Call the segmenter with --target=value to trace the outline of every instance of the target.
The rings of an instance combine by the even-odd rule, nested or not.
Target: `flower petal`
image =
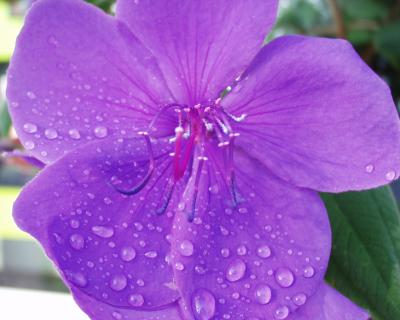
[[[127,23],[136,36],[152,51],[157,58],[170,87],[178,101],[182,103],[195,104],[201,102],[205,99],[216,99],[222,90],[232,82],[249,64],[263,43],[266,34],[275,22],[278,0],[238,0],[231,2],[224,0],[185,1],[177,0],[142,0],[138,1],[124,0],[117,0],[117,18]]]
[[[125,308],[117,308],[105,303],[103,303],[77,290],[74,290],[74,295],[84,311],[94,320],[185,320],[180,314],[181,312],[178,303],[173,303],[159,310],[147,311],[134,310]]]
[[[232,198],[223,179],[225,173],[220,169],[225,166],[217,165],[213,156],[209,156],[209,162],[205,164],[199,183],[198,199],[193,223],[189,222],[183,213],[178,211],[174,220],[172,236],[172,261],[177,284],[188,312],[193,314],[195,319],[209,319],[213,316],[219,319],[249,319],[253,317],[263,319],[274,319],[279,316],[283,319],[300,306],[293,301],[298,294],[313,295],[323,279],[330,252],[330,229],[327,215],[323,204],[316,193],[290,186],[267,172],[264,167],[244,156],[236,156],[237,192],[240,202],[235,209],[232,205]],[[192,178],[184,195],[184,201],[178,206],[181,210],[192,205],[191,195],[196,185]]]
[[[237,141],[240,146],[261,161],[280,177],[297,185],[322,191],[337,192],[370,188],[385,184],[394,179],[400,174],[400,124],[395,106],[387,85],[365,65],[349,44],[342,40],[336,40],[298,36],[286,36],[273,41],[262,50],[244,75],[242,83],[223,101],[223,105],[233,114],[247,113],[247,118],[236,126],[236,130],[242,135]]]
[[[14,206],[14,217],[19,226],[40,241],[50,258],[55,262],[67,284],[76,292],[81,292],[100,302],[118,308],[130,308],[140,310],[151,310],[161,308],[175,302],[180,297],[173,282],[173,275],[166,258],[171,249],[168,237],[173,215],[167,207],[165,215],[157,215],[157,211],[166,204],[171,173],[170,144],[160,141],[152,141],[155,160],[155,169],[146,186],[135,195],[127,196],[120,193],[117,189],[126,189],[139,183],[145,177],[150,165],[147,147],[143,138],[120,141],[115,141],[108,139],[83,146],[72,151],[58,161],[46,167],[30,184],[25,187]],[[74,297],[85,307],[81,301],[81,294]],[[179,184],[175,189],[178,195]]]
[[[318,291],[303,308],[300,308],[293,316],[293,320],[341,320],[345,319],[348,320],[366,320],[370,319],[370,315],[327,284],[323,284]]]
[[[131,136],[133,132],[147,128],[150,121],[160,109],[159,105],[168,103],[171,96],[156,62],[147,49],[135,38],[124,24],[105,14],[101,10],[77,0],[44,0],[34,4],[26,18],[24,27],[18,39],[15,52],[12,58],[8,74],[7,96],[9,101],[12,120],[25,147],[30,153],[44,162],[51,163],[68,151],[91,140],[102,139],[108,136]],[[168,119],[163,116],[166,128],[170,129]],[[160,122],[157,128],[162,131],[164,127]]]

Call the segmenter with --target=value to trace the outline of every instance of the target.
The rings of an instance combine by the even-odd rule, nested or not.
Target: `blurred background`
[[[278,36],[291,33],[346,38],[352,43],[362,58],[390,85],[396,105],[400,108],[400,0],[281,0],[277,25],[266,41]],[[0,286],[49,290],[54,291],[67,291],[38,245],[24,233],[18,230],[12,220],[11,212],[12,204],[23,184],[30,180],[37,172],[38,168],[19,158],[2,156],[0,160]],[[5,100],[5,91],[6,83],[5,74],[13,49],[16,37],[23,23],[23,17],[33,1],[23,0],[0,0],[0,153],[20,150],[21,146],[13,130],[7,110],[7,104]],[[114,7],[113,0],[92,0],[91,2],[112,14]],[[393,189],[400,189],[397,185],[393,185]],[[396,191],[399,200],[400,192]]]

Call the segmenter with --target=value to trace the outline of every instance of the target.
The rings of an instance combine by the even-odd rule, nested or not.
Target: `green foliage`
[[[400,69],[400,20],[390,24],[384,27],[377,32],[374,37],[374,43],[379,53],[392,63],[392,65],[399,69]]]
[[[336,195],[324,194],[323,198],[329,212],[333,234],[333,245],[331,259],[327,277],[329,282],[352,299],[369,310],[374,315],[374,319],[387,320],[400,319],[400,212],[389,187],[378,189],[362,192],[345,193]]]
[[[6,103],[1,103],[0,101],[0,138],[3,137],[7,136],[11,126],[11,120],[8,111]]]

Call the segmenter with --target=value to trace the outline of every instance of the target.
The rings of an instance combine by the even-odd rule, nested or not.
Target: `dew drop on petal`
[[[285,288],[289,287],[293,284],[295,279],[293,273],[289,269],[285,268],[281,268],[277,270],[275,274],[275,278],[277,282],[281,287]]]
[[[46,129],[44,133],[47,139],[52,140],[57,138],[58,136],[57,130],[49,128],[51,129]]]
[[[396,176],[396,172],[394,171],[390,171],[386,173],[385,177],[387,181],[392,181],[394,180]]]
[[[271,255],[271,250],[269,246],[267,245],[261,245],[257,250],[257,255],[261,258],[269,258]]]
[[[213,318],[215,314],[216,304],[215,298],[212,293],[205,289],[197,289],[193,294],[191,298],[192,306],[192,310],[196,320],[209,320]]]
[[[312,278],[315,274],[315,270],[312,266],[308,266],[303,270],[303,274],[305,278]]]
[[[70,129],[68,132],[69,136],[73,139],[75,140],[79,140],[81,136],[80,135],[79,131],[76,129]]]
[[[119,312],[115,311],[113,312],[112,313],[112,317],[116,320],[121,320],[123,318],[121,314]]]
[[[290,312],[288,307],[286,306],[282,306],[277,309],[276,308],[275,314],[275,318],[280,320],[285,319],[288,317],[289,313]]]
[[[372,164],[368,164],[365,168],[365,171],[368,173],[372,173],[374,170],[374,166]]]
[[[149,251],[145,253],[145,256],[148,258],[152,258],[152,259],[157,257],[158,255],[156,251]]]
[[[247,250],[246,246],[242,245],[240,245],[237,249],[237,253],[239,256],[243,256],[246,255],[247,251]]]
[[[74,284],[80,287],[85,287],[87,284],[87,280],[85,276],[81,273],[79,272],[65,271],[65,274],[66,278]]]
[[[192,242],[191,242],[188,240],[184,240],[180,243],[179,247],[179,251],[181,255],[189,257],[189,256],[193,255],[194,249]]]
[[[28,133],[33,133],[37,132],[37,126],[35,124],[29,123],[25,123],[23,126],[23,130]]]
[[[122,260],[128,262],[129,262],[135,259],[136,255],[136,252],[134,248],[129,246],[126,246],[121,249],[120,255]]]
[[[240,259],[234,259],[229,265],[227,270],[226,271],[226,277],[229,281],[234,282],[239,280],[243,278],[245,274],[246,270],[246,265],[244,261]]]
[[[132,305],[134,307],[139,307],[143,305],[144,303],[144,297],[140,294],[131,294],[128,301],[130,305]]]
[[[29,90],[26,94],[28,98],[32,100],[36,99],[36,96],[34,92],[30,91]]]
[[[70,237],[69,242],[72,248],[76,250],[80,250],[83,249],[84,245],[85,245],[85,241],[82,235],[78,234],[72,234]]]
[[[93,226],[91,230],[92,230],[93,233],[100,237],[105,238],[109,238],[113,236],[114,235],[114,231],[113,228],[105,226]]]
[[[94,129],[94,135],[98,138],[105,138],[108,134],[108,130],[107,128],[102,126],[99,126]]]
[[[303,293],[298,293],[300,294],[297,294],[293,297],[292,298],[293,303],[298,306],[304,305],[305,304],[307,300],[307,296]]]
[[[272,295],[271,288],[267,285],[261,284],[256,287],[255,296],[256,301],[260,304],[268,304],[271,300]]]
[[[120,274],[119,275],[115,275],[112,279],[110,285],[111,288],[116,291],[120,291],[126,288],[127,284],[127,279],[124,275]]]
[[[227,248],[222,248],[221,251],[221,255],[225,258],[229,257],[230,253],[230,250]]]
[[[34,142],[29,140],[30,141],[25,141],[23,144],[25,148],[25,149],[29,150],[33,150],[35,148],[35,144]]]

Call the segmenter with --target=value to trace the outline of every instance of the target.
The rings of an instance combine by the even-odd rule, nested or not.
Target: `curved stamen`
[[[161,207],[157,209],[156,214],[159,215],[163,215],[165,212],[169,204],[173,194],[175,187],[175,183],[170,179],[167,187],[168,189],[166,197]]]
[[[150,139],[148,132],[140,132],[139,134],[144,136],[144,138],[145,138],[149,156],[149,164],[148,171],[146,175],[140,183],[131,189],[127,190],[121,189],[115,186],[112,186],[116,189],[115,190],[122,194],[130,196],[137,194],[139,192],[146,186],[150,179],[154,171],[155,167],[155,161],[153,152]]]
[[[179,108],[178,110],[186,108],[186,105],[182,105],[174,103],[163,106],[159,111],[158,111],[150,123],[148,128],[149,132],[154,126],[156,122],[164,112],[171,108]]]
[[[204,156],[199,156],[198,159],[199,160],[195,178],[194,187],[191,205],[190,210],[188,213],[188,217],[187,218],[190,223],[194,220],[196,207],[197,200],[199,189],[199,185],[203,166],[204,162],[208,160],[208,158]]]
[[[240,135],[237,133],[231,133],[230,136],[228,152],[228,178],[227,176],[228,181],[228,185],[230,185],[232,198],[233,198],[235,208],[238,204],[238,195],[237,193],[235,173],[234,166],[234,139]]]

